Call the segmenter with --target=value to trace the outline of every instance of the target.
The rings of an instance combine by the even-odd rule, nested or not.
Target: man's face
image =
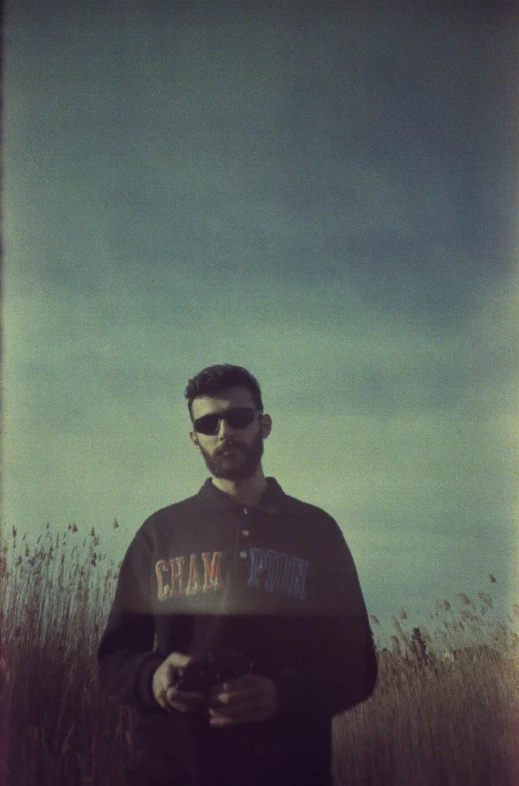
[[[220,420],[217,434],[207,435],[193,431],[189,434],[193,442],[199,448],[209,470],[214,477],[232,480],[236,480],[252,476],[260,464],[263,452],[263,441],[270,432],[271,425],[270,416],[256,414],[251,423],[244,428],[234,428],[224,419]],[[222,413],[234,408],[241,407],[255,408],[251,393],[246,387],[240,386],[224,390],[215,396],[201,396],[194,399],[192,404],[193,418],[195,420],[209,414]]]

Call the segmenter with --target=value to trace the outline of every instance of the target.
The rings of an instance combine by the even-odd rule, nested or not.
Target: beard
[[[222,445],[214,455],[209,455],[200,444],[200,449],[208,469],[214,477],[230,480],[237,480],[251,477],[257,469],[261,461],[264,446],[261,433],[259,431],[251,444],[247,445],[236,440],[231,440]],[[228,456],[220,455],[227,450],[234,450],[235,454]]]

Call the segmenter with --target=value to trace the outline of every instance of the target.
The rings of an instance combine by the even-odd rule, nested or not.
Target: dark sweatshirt
[[[292,786],[319,786],[331,783],[331,717],[368,698],[376,683],[376,660],[365,606],[352,557],[336,522],[323,510],[286,495],[274,478],[268,478],[268,486],[257,506],[244,505],[217,489],[209,478],[197,495],[152,514],[138,531],[122,563],[114,603],[99,649],[100,676],[106,689],[138,711],[128,783],[192,786]],[[224,729],[211,728],[205,715],[163,711],[152,696],[151,683],[154,671],[173,650],[203,659],[234,651],[243,655],[255,673],[271,678],[280,692],[280,710],[273,719]]]

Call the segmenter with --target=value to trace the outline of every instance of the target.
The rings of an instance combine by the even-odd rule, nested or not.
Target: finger
[[[188,712],[196,710],[206,698],[203,695],[198,693],[179,691],[173,685],[166,690],[166,700],[169,706],[182,712]]]
[[[257,675],[251,674],[249,673],[233,679],[227,680],[219,685],[215,686],[217,688],[228,691],[241,690],[257,683],[258,679]]]
[[[174,686],[169,686],[166,691],[167,699],[179,701],[188,704],[195,703],[199,703],[205,699],[204,695],[200,693],[195,692],[191,692],[179,690]]]
[[[167,661],[174,667],[179,668],[183,668],[187,666],[193,662],[194,658],[193,656],[182,653],[177,652],[173,652],[168,656]]]
[[[247,690],[235,691],[225,691],[214,694],[210,694],[207,698],[207,703],[209,707],[220,707],[235,706],[254,705],[261,701],[263,697],[262,693],[256,686]]]
[[[211,709],[209,712],[209,722],[212,727],[221,727],[248,723],[263,719],[264,715],[256,709],[249,708],[239,711],[238,708],[233,708],[233,713],[228,712],[227,709],[219,711]]]
[[[255,715],[262,714],[268,706],[263,696],[253,696],[246,699],[243,697],[227,703],[212,703],[208,705],[210,715],[215,717],[236,718],[248,715]]]
[[[225,709],[220,710],[216,709],[210,709],[208,717],[211,725],[216,725],[239,722],[243,722],[254,717],[254,713],[247,711],[239,712],[236,707],[232,712]]]
[[[221,726],[267,720],[275,715],[277,708],[277,703],[273,703],[268,697],[262,695],[249,702],[244,702],[222,706],[209,708],[209,716],[210,724],[214,726]]]
[[[157,696],[156,700],[160,707],[165,710],[169,712],[170,708],[167,701],[165,692]]]
[[[246,707],[237,707],[214,709],[209,709],[209,721],[211,726],[219,727],[224,726],[236,725],[266,720],[274,716],[274,709],[266,704],[257,704],[257,705]]]
[[[251,717],[244,716],[237,718],[222,716],[210,716],[209,721],[209,725],[214,728],[219,728],[235,726],[253,722],[253,718]]]
[[[229,691],[233,689],[235,681],[226,681],[228,682],[219,683],[211,687],[209,691],[208,696],[215,696]]]
[[[264,681],[264,678],[254,674],[249,673],[236,678],[227,680],[212,687],[210,693],[216,693],[226,691],[232,691],[252,688],[253,687]]]
[[[265,685],[269,681],[264,678],[254,674],[249,673],[238,678],[215,685],[209,692],[210,697],[224,693],[244,692],[263,692]]]

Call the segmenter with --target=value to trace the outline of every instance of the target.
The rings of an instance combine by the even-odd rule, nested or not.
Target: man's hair
[[[223,390],[231,387],[242,386],[246,387],[251,393],[255,407],[263,412],[263,406],[260,387],[256,378],[243,367],[226,364],[207,367],[199,372],[194,378],[190,379],[185,390],[185,397],[188,401],[188,406],[191,419],[193,419],[192,408],[192,401],[199,396],[213,396],[218,394]]]

